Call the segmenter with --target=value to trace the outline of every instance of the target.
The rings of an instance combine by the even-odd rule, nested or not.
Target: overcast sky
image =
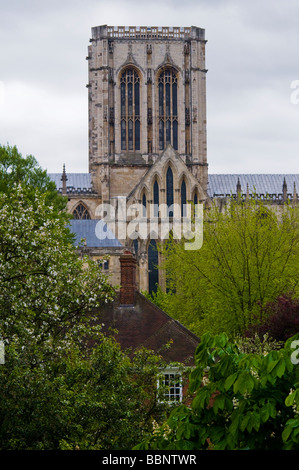
[[[210,173],[299,173],[299,0],[73,0],[0,0],[1,27],[0,32],[0,144],[16,145],[23,155],[32,154],[43,168],[51,172],[60,172],[64,163],[68,172],[88,172],[88,130],[87,87],[88,77],[86,56],[92,27],[104,24],[131,26],[197,26],[206,29],[207,107],[208,158]]]

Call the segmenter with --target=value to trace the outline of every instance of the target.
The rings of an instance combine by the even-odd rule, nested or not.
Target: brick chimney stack
[[[133,306],[135,302],[136,282],[136,259],[130,251],[126,251],[120,256],[121,274],[120,302],[121,306]]]

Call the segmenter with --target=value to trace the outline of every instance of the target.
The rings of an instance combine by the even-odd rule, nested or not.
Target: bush
[[[249,353],[240,352],[236,344],[230,342],[224,333],[217,336],[204,334],[195,354],[196,366],[190,376],[190,391],[195,394],[191,407],[182,405],[173,410],[169,418],[155,433],[150,439],[140,444],[137,449],[168,450],[203,450],[207,449],[224,450],[299,450],[299,408],[298,351],[293,349],[299,344],[299,335],[289,339],[280,350],[272,350],[265,354]]]
[[[246,336],[250,337],[256,334],[261,338],[266,334],[274,340],[284,342],[289,338],[299,333],[299,299],[294,299],[289,295],[284,295],[278,297],[275,301],[268,303],[262,311],[262,317],[267,319],[262,322],[262,323],[254,325],[246,332]]]

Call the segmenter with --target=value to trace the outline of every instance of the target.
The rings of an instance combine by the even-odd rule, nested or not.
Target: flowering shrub
[[[225,334],[214,336],[204,334],[195,354],[196,366],[190,376],[190,391],[194,393],[194,398],[190,407],[182,405],[173,410],[168,420],[152,438],[138,445],[137,449],[171,450],[175,449],[188,450],[205,449],[226,450],[245,449],[260,450],[299,449],[299,391],[298,368],[294,346],[294,342],[299,335],[288,340],[282,348],[262,353],[245,353],[240,351],[236,344],[230,342]]]
[[[137,439],[149,432],[150,423],[149,416],[154,416],[158,421],[165,407],[157,401],[156,390],[157,374],[164,365],[162,359],[145,350],[137,351],[132,358],[127,355],[114,340],[101,332],[102,324],[100,317],[101,306],[113,299],[114,291],[97,263],[86,257],[79,258],[67,228],[67,218],[65,213],[49,205],[45,194],[31,188],[30,193],[17,184],[9,195],[0,192],[0,337],[5,347],[5,363],[0,365],[0,450],[113,449],[126,449],[132,447]],[[90,340],[94,340],[94,346],[90,347]]]
[[[21,343],[26,350],[32,342],[48,345],[53,355],[53,340],[58,338],[67,345],[69,331],[73,337],[81,334],[86,323],[83,319],[90,310],[113,298],[113,290],[96,264],[87,258],[79,259],[71,240],[64,213],[57,213],[56,209],[46,204],[45,196],[38,192],[29,200],[20,186],[16,186],[14,193],[8,196],[0,193],[0,280],[1,284],[0,301],[0,334],[5,343]]]

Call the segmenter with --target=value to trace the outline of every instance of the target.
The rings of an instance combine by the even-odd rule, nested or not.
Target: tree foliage
[[[184,242],[169,240],[161,249],[164,260],[160,268],[166,272],[168,287],[168,293],[158,291],[153,300],[166,308],[167,313],[177,319],[200,336],[204,332],[209,331],[216,334],[224,330],[230,335],[243,333],[253,321],[262,320],[259,316],[262,307],[284,293],[290,293],[294,296],[298,295],[299,248],[298,207],[282,206],[280,212],[267,208],[263,202],[254,200],[239,202],[232,199],[222,212],[215,204],[204,212],[203,245],[199,250],[184,250]]]
[[[90,351],[77,344],[70,344],[67,350],[57,352],[50,358],[45,356],[40,346],[33,362],[28,349],[21,353],[14,349],[13,345],[8,346],[6,364],[0,368],[1,397],[0,408],[0,450],[130,450],[143,435],[144,439],[152,433],[152,420],[159,421],[166,416],[166,406],[159,403],[156,391],[156,383],[160,368],[163,364],[161,358],[146,350],[137,351],[132,358],[122,350],[112,337],[104,336],[99,332],[95,346]]]
[[[268,303],[261,311],[261,317],[264,318],[260,323],[254,324],[245,332],[248,337],[252,336],[256,334],[260,337],[266,334],[270,335],[274,340],[283,342],[285,341],[299,332],[299,300],[293,298],[289,295],[281,295],[274,301]]]
[[[51,205],[61,211],[66,207],[67,199],[58,194],[55,183],[51,180],[46,171],[41,168],[34,156],[28,155],[25,157],[19,152],[16,146],[5,145],[0,145],[0,192],[8,195],[13,192],[16,184],[21,184],[24,192],[26,192],[28,197],[34,197],[35,190],[39,190],[45,196],[47,204]]]
[[[241,352],[235,344],[230,342],[224,333],[214,336],[207,333],[203,337],[195,353],[196,365],[190,376],[190,391],[195,394],[191,406],[182,405],[173,410],[168,419],[161,427],[157,428],[154,435],[137,446],[138,449],[162,450],[204,450],[208,449],[223,450],[299,450],[299,382],[298,355],[299,335],[289,339],[281,349],[268,351],[263,354]]]
[[[37,342],[52,345],[53,338],[63,338],[66,344],[69,331],[72,336],[83,326],[80,321],[91,309],[112,298],[113,291],[106,278],[96,264],[87,258],[79,259],[70,237],[63,213],[57,214],[56,209],[48,205],[44,195],[37,193],[34,199],[29,200],[21,187],[17,186],[11,195],[0,194],[0,280],[1,284],[0,301],[1,336],[11,342],[21,337],[23,342],[30,343],[32,338]]]
[[[143,350],[129,356],[129,352],[121,351],[119,345],[111,338],[102,334],[101,305],[114,299],[114,290],[98,264],[87,257],[78,257],[67,224],[68,219],[64,211],[60,211],[56,204],[51,205],[47,196],[39,189],[16,183],[8,193],[0,193],[0,339],[4,342],[5,363],[0,365],[0,450],[63,449],[122,449],[131,448],[141,436],[150,432],[153,418],[158,419],[165,411],[165,407],[157,400],[156,387],[157,375],[163,365],[161,358],[148,351]]]

